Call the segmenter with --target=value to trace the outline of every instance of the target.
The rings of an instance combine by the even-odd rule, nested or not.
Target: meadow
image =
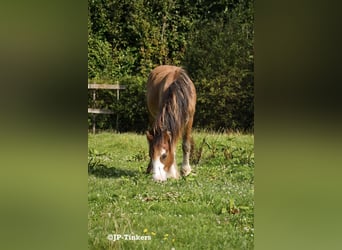
[[[88,135],[88,205],[89,209],[88,218],[88,241],[89,249],[231,249],[253,249],[254,225],[254,136],[250,134],[228,133],[216,133],[196,131],[193,134],[196,146],[192,156],[192,173],[188,176],[177,180],[171,179],[161,183],[152,181],[152,176],[145,173],[146,168],[149,160],[146,136],[132,133],[125,133],[121,134],[106,132]],[[177,165],[180,166],[182,158],[181,142],[177,149]]]

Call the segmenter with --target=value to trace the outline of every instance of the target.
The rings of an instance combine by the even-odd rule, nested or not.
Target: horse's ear
[[[148,141],[151,142],[153,139],[153,135],[148,131],[146,131],[146,136]]]

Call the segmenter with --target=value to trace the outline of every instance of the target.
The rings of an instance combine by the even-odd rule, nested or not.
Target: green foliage
[[[89,189],[88,196],[89,211],[88,216],[88,241],[90,249],[245,249],[253,249],[254,229],[254,179],[253,175],[254,167],[254,139],[252,135],[194,132],[197,151],[202,147],[202,155],[198,164],[192,165],[193,171],[188,177],[177,180],[170,179],[163,183],[153,182],[151,175],[144,174],[148,163],[148,148],[145,136],[127,133],[123,134],[103,133],[95,135],[89,134],[89,147],[88,166],[92,166],[89,172],[88,185]],[[107,239],[108,234],[134,234],[151,236],[151,240],[143,241],[136,241],[122,240],[113,242]],[[177,148],[177,164],[181,166],[181,142]]]
[[[137,131],[142,132],[147,128],[148,118],[148,113],[146,103],[146,88],[145,84],[146,80],[141,77],[128,77],[122,79],[121,84],[128,86],[125,90],[121,92],[120,100],[116,108],[119,115],[120,121],[119,127],[121,131]]]
[[[214,18],[207,18],[205,22],[200,23],[188,49],[184,63],[195,83],[198,95],[197,109],[195,120],[200,127],[216,129],[220,128],[243,129],[253,129],[254,125],[254,104],[253,100],[254,96],[253,57],[253,22],[252,1],[246,2],[238,2],[231,11],[224,11],[217,13]]]
[[[92,79],[111,79],[112,73],[113,62],[111,50],[111,45],[106,41],[100,40],[90,36],[88,38],[88,77]]]
[[[88,79],[118,80],[121,84],[128,83],[129,90],[121,92],[133,100],[125,99],[125,102],[132,105],[119,106],[121,129],[139,131],[142,127],[142,116],[146,114],[142,107],[136,107],[136,103],[147,106],[142,102],[145,88],[143,88],[149,73],[155,66],[163,64],[171,64],[185,67],[188,71],[195,84],[198,94],[198,101],[195,122],[195,127],[217,129],[224,128],[244,130],[254,130],[254,107],[253,100],[254,96],[253,19],[253,1],[226,0],[212,1],[191,1],[187,0],[149,1],[139,0],[135,1],[89,0],[88,5],[89,14],[88,27]],[[107,124],[103,124],[103,128],[109,128],[111,119],[107,119]]]

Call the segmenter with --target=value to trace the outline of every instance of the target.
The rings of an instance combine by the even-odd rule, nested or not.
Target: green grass
[[[88,219],[89,249],[96,249],[203,249],[253,249],[254,227],[253,219],[254,203],[254,135],[228,134],[221,134],[196,131],[193,135],[196,143],[196,149],[193,155],[193,171],[190,176],[176,180],[170,179],[166,182],[160,183],[152,181],[152,176],[144,173],[148,162],[148,150],[145,136],[130,133],[122,134],[111,133],[89,134],[88,141],[89,146],[88,163],[89,180],[88,185],[88,198],[89,210]],[[106,238],[111,234],[149,236],[151,240],[125,240],[111,241]],[[179,142],[177,153],[177,162],[179,168],[182,158],[181,146]]]

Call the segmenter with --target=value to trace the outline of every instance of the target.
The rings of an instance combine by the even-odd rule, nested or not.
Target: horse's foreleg
[[[182,148],[183,152],[183,161],[181,170],[181,174],[184,176],[185,176],[189,175],[191,171],[190,160],[190,156],[192,144],[192,140],[191,135],[193,119],[190,119],[185,129],[183,136]]]
[[[173,178],[178,179],[179,177],[179,173],[177,169],[176,158],[176,154],[175,150],[177,149],[174,149],[174,158],[173,163],[170,168],[168,174],[168,178]]]
[[[148,174],[151,174],[153,169],[153,166],[151,161],[150,161],[146,170],[147,175]]]

